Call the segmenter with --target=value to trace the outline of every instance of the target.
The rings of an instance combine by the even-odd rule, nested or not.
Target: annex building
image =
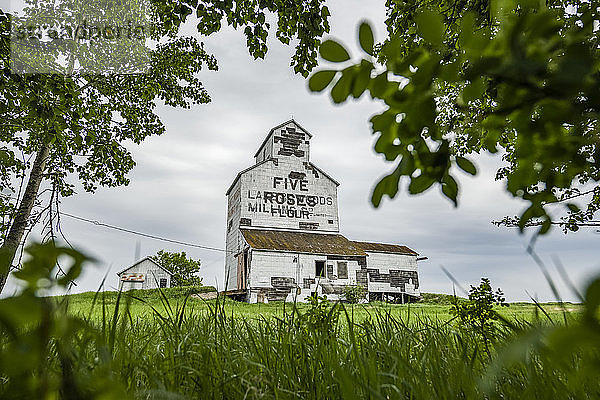
[[[119,277],[119,290],[126,291],[133,289],[146,289],[167,288],[171,287],[171,279],[173,274],[151,258],[149,257],[145,257],[132,265],[116,273]]]
[[[417,263],[418,254],[406,246],[350,240],[340,234],[337,195],[338,182],[310,161],[310,142],[312,135],[294,121],[290,120],[270,130],[254,157],[256,163],[238,174],[226,193],[228,202],[225,269],[226,291],[251,303],[277,300],[304,301],[309,295],[325,295],[332,300],[343,299],[345,286],[360,285],[367,289],[369,301],[377,299],[406,302],[420,297]]]

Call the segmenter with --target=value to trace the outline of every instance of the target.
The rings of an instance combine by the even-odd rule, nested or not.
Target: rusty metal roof
[[[327,234],[273,230],[247,229],[240,229],[247,243],[254,249],[316,254],[331,255],[366,256],[366,253],[358,246],[340,234]]]
[[[367,252],[393,253],[399,254],[412,255],[416,256],[418,253],[405,246],[399,245],[378,243],[366,242],[352,241],[353,245],[358,247]]]

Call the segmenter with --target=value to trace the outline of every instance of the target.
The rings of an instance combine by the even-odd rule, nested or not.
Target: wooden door
[[[244,251],[238,255],[237,272],[237,290],[247,289],[247,272],[248,252]]]

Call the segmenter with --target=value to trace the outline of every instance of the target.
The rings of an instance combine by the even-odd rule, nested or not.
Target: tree
[[[358,98],[367,90],[373,100],[381,100],[386,109],[371,118],[373,133],[379,135],[374,149],[396,164],[396,168],[375,186],[372,197],[373,204],[378,207],[384,194],[392,198],[397,194],[401,179],[409,180],[408,193],[417,194],[436,186],[457,206],[459,188],[454,176],[457,169],[472,175],[477,173],[476,166],[466,156],[473,153],[502,151],[508,165],[499,171],[497,177],[506,180],[506,191],[526,201],[529,207],[517,218],[520,230],[531,224],[540,224],[540,233],[546,233],[556,221],[550,217],[549,206],[564,203],[567,215],[574,223],[565,226],[575,231],[577,223],[591,222],[600,205],[600,155],[598,121],[600,106],[598,31],[594,26],[599,19],[597,6],[584,2],[549,1],[546,5],[530,1],[469,1],[388,2],[388,39],[376,47],[370,26],[364,22],[359,29],[359,42],[366,56],[353,64],[346,49],[331,39],[322,43],[319,53],[326,61],[349,64],[345,68],[327,69],[312,73],[308,88],[317,92],[331,86],[330,96],[335,103],[345,102],[349,96]],[[588,195],[586,209],[582,209],[574,200],[583,195]]]
[[[296,2],[279,1],[266,3],[262,2],[211,1],[199,3],[195,0],[173,0],[117,2],[93,1],[83,3],[70,0],[43,2],[28,0],[21,19],[0,10],[0,117],[2,124],[0,135],[0,210],[2,214],[0,257],[0,292],[3,288],[18,248],[25,239],[27,231],[46,213],[49,237],[53,238],[59,215],[57,211],[60,198],[73,195],[78,181],[86,191],[93,192],[100,186],[114,187],[128,184],[127,174],[136,164],[126,146],[140,143],[149,136],[162,134],[166,130],[155,110],[159,102],[174,107],[186,107],[211,101],[198,75],[202,68],[217,70],[216,58],[206,52],[198,38],[181,36],[180,25],[195,11],[199,32],[206,35],[219,31],[224,18],[229,26],[244,29],[250,53],[256,58],[265,56],[268,24],[265,18],[266,11],[277,14],[277,38],[285,44],[296,37],[299,41],[291,64],[298,73],[307,74],[315,64],[318,38],[330,28],[327,23],[328,11],[320,0]],[[135,45],[135,55],[146,55],[143,71],[137,70],[128,53],[102,47],[108,44],[83,35],[79,28],[92,20],[110,17],[117,21],[116,8],[123,7],[129,13],[132,5],[144,5],[142,16],[147,18],[148,31]],[[55,52],[38,51],[16,59],[10,48],[20,36],[25,36],[25,48],[45,49],[49,42],[41,40],[40,27],[66,23],[73,27],[64,30],[69,35],[50,41]],[[130,70],[116,70],[105,62],[109,54]],[[45,67],[42,74],[29,69],[32,65]],[[24,21],[35,26],[33,30],[17,24]],[[115,30],[104,30],[103,35],[112,35]],[[42,198],[41,193],[48,193],[50,198]]]
[[[202,279],[195,274],[200,271],[201,261],[199,260],[193,260],[192,258],[188,258],[185,252],[177,253],[173,253],[160,250],[155,256],[151,256],[151,258],[173,274],[171,282],[173,286],[200,286],[202,283]]]

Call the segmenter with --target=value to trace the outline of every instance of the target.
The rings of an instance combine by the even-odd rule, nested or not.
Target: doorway
[[[315,275],[317,278],[326,276],[325,275],[325,261],[322,261],[319,260],[315,261]]]
[[[247,289],[247,282],[248,260],[248,251],[246,250],[238,255],[237,274],[237,289],[240,290]]]

